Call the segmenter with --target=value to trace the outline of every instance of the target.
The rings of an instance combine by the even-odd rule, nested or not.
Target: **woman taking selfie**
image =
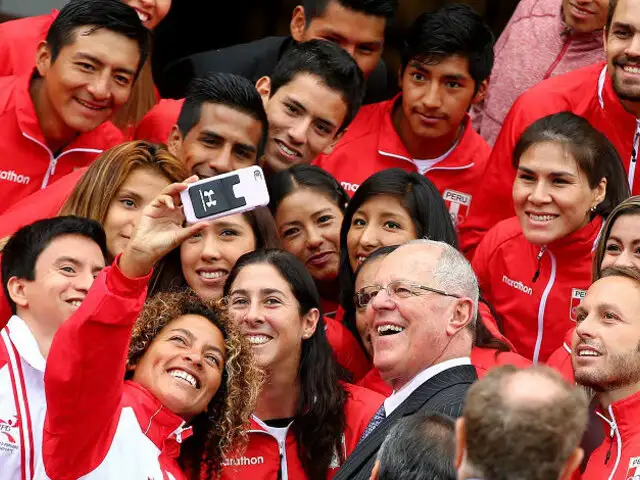
[[[572,324],[573,303],[577,302],[590,283],[592,252],[604,220],[617,204],[629,195],[626,174],[616,151],[607,139],[584,119],[568,112],[562,112],[537,120],[523,133],[514,150],[513,161],[517,174],[513,187],[513,201],[517,216],[501,222],[490,230],[478,247],[473,262],[482,293],[503,320],[503,332],[520,354],[536,362],[546,360],[552,352],[562,345],[563,337]]]
[[[266,376],[252,418],[246,457],[260,455],[265,461],[259,465],[248,465],[240,459],[229,458],[223,467],[222,477],[227,479],[255,477],[323,480],[331,477],[355,447],[369,422],[382,403],[383,397],[375,393],[343,382],[325,335],[319,296],[312,277],[301,262],[288,252],[273,249],[253,252],[240,257],[225,283],[225,300],[229,313],[253,347],[255,361]]]
[[[327,337],[337,357],[338,363],[351,372],[355,381],[363,377],[369,369],[369,363],[352,334],[338,321],[332,318],[338,306],[339,292],[338,272],[340,257],[340,229],[344,213],[349,197],[337,181],[329,174],[318,167],[309,165],[296,165],[270,176],[268,182],[271,212],[274,216],[282,248],[296,256],[312,275],[321,297],[322,309],[325,315],[326,331]]]
[[[252,360],[248,345],[224,314],[187,293],[163,295],[153,299],[143,308],[147,285],[154,265],[169,250],[205,226],[201,224],[184,227],[184,217],[180,208],[179,192],[187,187],[185,183],[170,185],[145,209],[125,251],[98,276],[79,310],[60,327],[50,349],[45,377],[47,412],[43,442],[44,469],[50,479],[118,479],[165,478],[186,479],[187,475],[208,478],[217,470],[225,452],[239,445],[257,392],[259,376]],[[41,478],[45,472],[38,471],[35,478]]]

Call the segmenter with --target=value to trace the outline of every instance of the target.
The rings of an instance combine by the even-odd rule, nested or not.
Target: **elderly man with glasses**
[[[479,295],[477,280],[471,266],[460,252],[445,243],[426,240],[417,240],[401,246],[380,261],[375,284],[361,288],[356,294],[356,302],[361,306],[366,306],[366,316],[371,332],[374,351],[374,364],[387,384],[393,388],[393,393],[389,396],[371,421],[357,447],[333,479],[369,479],[378,451],[390,428],[400,419],[415,412],[440,413],[456,417],[461,415],[465,394],[477,377],[470,360]]]

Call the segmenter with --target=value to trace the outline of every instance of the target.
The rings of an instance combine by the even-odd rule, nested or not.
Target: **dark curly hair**
[[[251,347],[224,311],[201,299],[190,291],[170,293],[161,293],[148,300],[133,330],[129,348],[128,367],[136,365],[145,354],[151,343],[161,330],[178,317],[191,314],[206,318],[220,330],[224,338],[227,352],[227,358],[220,386],[210,403],[206,412],[201,413],[192,420],[193,435],[183,442],[179,459],[180,466],[196,478],[214,478],[219,469],[225,453],[246,447],[249,418],[254,409],[261,383],[261,374],[254,363]],[[132,377],[131,369],[126,378]]]

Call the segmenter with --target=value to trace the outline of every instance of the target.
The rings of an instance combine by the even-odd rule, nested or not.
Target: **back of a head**
[[[412,24],[405,38],[405,44],[402,54],[402,72],[412,59],[420,62],[435,63],[446,57],[457,55],[467,59],[469,64],[469,72],[474,81],[477,90],[482,82],[488,78],[494,64],[494,37],[490,29],[479,14],[473,10],[470,6],[462,4],[450,4],[432,12],[422,13]]]
[[[451,418],[438,414],[423,415],[421,412],[401,419],[390,431],[382,445],[378,454],[378,480],[456,480],[456,474],[454,466],[455,448],[455,423]]]
[[[270,76],[271,83],[270,96],[274,95],[281,87],[291,82],[297,75],[306,74],[318,77],[327,87],[340,93],[347,107],[347,113],[338,133],[346,128],[358,112],[363,100],[365,91],[364,78],[362,72],[351,56],[336,44],[321,40],[309,40],[311,41],[296,44],[284,52]]]
[[[305,17],[307,24],[315,18],[323,15],[326,10],[329,3],[333,1],[337,1],[341,6],[353,11],[377,17],[384,17],[387,21],[391,21],[395,17],[398,7],[398,0],[302,0],[302,4],[305,12]]]
[[[255,87],[249,80],[242,76],[229,73],[213,73],[203,77],[194,79],[189,85],[188,91],[177,121],[178,127],[182,136],[186,137],[190,130],[200,122],[202,105],[206,103],[225,106],[245,114],[258,121],[262,124],[262,134],[258,150],[258,159],[262,154],[268,133],[268,120],[261,97]]]
[[[468,469],[477,476],[493,480],[543,480],[558,479],[578,445],[586,428],[588,417],[588,403],[585,393],[578,387],[569,385],[557,371],[545,366],[535,366],[524,370],[507,365],[495,368],[469,389],[463,413]]]
[[[77,235],[85,237],[95,242],[102,252],[104,257],[108,258],[105,233],[100,224],[93,220],[72,216],[62,216],[37,221],[18,230],[8,241],[2,251],[2,279],[5,296],[9,302],[13,314],[16,314],[16,304],[11,299],[7,285],[10,278],[15,277],[31,281],[35,279],[35,271],[36,263],[40,255],[56,238],[67,235]]]
[[[62,48],[74,42],[75,30],[81,27],[93,26],[93,31],[104,29],[124,36],[135,41],[138,45],[141,57],[136,75],[140,72],[149,54],[151,42],[151,35],[147,28],[143,25],[138,15],[134,9],[121,0],[72,0],[63,7],[51,26],[47,34],[46,40],[51,50],[52,63],[56,59]]]

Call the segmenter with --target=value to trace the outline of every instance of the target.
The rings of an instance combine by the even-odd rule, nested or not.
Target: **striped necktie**
[[[384,403],[383,403],[371,420],[367,426],[358,443],[362,443],[365,438],[371,434],[374,430],[386,417],[386,415],[384,407]]]

